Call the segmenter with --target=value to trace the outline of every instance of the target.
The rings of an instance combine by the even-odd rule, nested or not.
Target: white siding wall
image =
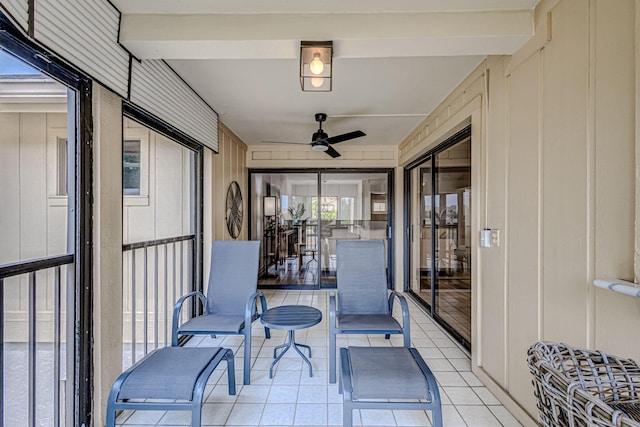
[[[592,287],[593,279],[605,277],[632,278],[634,265],[635,81],[635,0],[605,2],[574,0],[542,1],[536,10],[536,36],[511,57],[491,57],[473,72],[400,147],[400,161],[404,165],[460,127],[470,116],[472,122],[474,214],[478,220],[472,234],[475,250],[474,261],[473,370],[526,425],[533,425],[537,416],[525,350],[536,340],[553,340],[602,350],[640,360],[640,342],[627,335],[640,318],[640,300]],[[477,230],[486,227],[502,230],[500,247],[478,249]]]
[[[124,132],[124,139],[132,138],[141,140],[142,161],[141,180],[141,196],[123,196],[124,243],[130,243],[185,235],[190,234],[190,206],[191,202],[190,189],[190,151],[173,141],[135,122],[125,119]]]
[[[28,23],[29,17],[28,4],[29,4],[28,0],[5,0],[0,2],[0,6],[6,10],[14,21],[24,32],[28,32]]]
[[[0,195],[2,202],[2,212],[0,216],[0,264],[8,263],[66,253],[67,239],[66,233],[67,221],[66,197],[57,197],[57,168],[51,165],[57,165],[57,137],[66,138],[66,114],[58,113],[0,113]],[[5,341],[23,341],[27,339],[26,316],[28,305],[27,277],[22,276],[5,280]],[[38,301],[39,339],[48,341],[53,338],[49,331],[53,316],[53,274],[49,272],[38,275],[38,282],[43,285]]]

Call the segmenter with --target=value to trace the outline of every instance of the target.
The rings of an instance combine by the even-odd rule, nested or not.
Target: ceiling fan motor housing
[[[328,138],[328,134],[327,134],[323,131],[321,129],[313,133],[312,139],[312,143],[315,142]]]

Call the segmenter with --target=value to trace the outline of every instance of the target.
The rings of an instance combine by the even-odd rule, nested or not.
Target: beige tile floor
[[[288,304],[303,304],[316,307],[323,312],[323,321],[310,329],[296,331],[296,341],[310,345],[312,349],[313,376],[309,377],[308,369],[296,352],[289,350],[276,366],[273,379],[269,379],[269,367],[273,359],[273,348],[283,342],[286,331],[272,330],[272,338],[266,341],[263,326],[258,322],[254,323],[252,349],[253,359],[250,385],[242,385],[242,370],[243,338],[238,336],[198,337],[191,340],[188,345],[225,347],[233,349],[236,356],[236,373],[237,395],[228,396],[225,367],[223,362],[210,377],[203,406],[203,426],[331,426],[342,425],[342,402],[337,385],[328,384],[328,291],[264,291],[269,307]],[[519,426],[520,424],[478,379],[471,371],[469,356],[438,327],[411,299],[407,298],[410,305],[412,346],[417,348],[434,373],[439,384],[443,405],[444,427],[463,426]],[[355,410],[353,417],[353,426],[431,426],[431,415],[429,411]],[[190,411],[125,411],[117,418],[118,425],[129,427],[161,426],[166,427],[190,425]],[[402,336],[392,336],[390,340],[374,335],[343,335],[338,338],[338,348],[349,345],[370,346],[402,346]],[[393,314],[401,312],[398,307]]]

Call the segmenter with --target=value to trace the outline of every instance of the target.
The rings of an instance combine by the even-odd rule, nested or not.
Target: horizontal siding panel
[[[200,143],[218,152],[218,115],[162,60],[132,61],[130,101],[136,105],[175,127]]]
[[[107,1],[95,1],[82,2],[66,0],[35,0],[35,9],[34,38],[102,84],[122,97],[127,98],[129,71],[129,54],[118,43],[120,13]]]
[[[271,160],[271,152],[269,151],[252,151],[251,154],[253,160]]]
[[[28,23],[29,17],[28,4],[28,0],[0,0],[0,5],[4,11],[6,11],[13,22],[19,26],[26,33],[28,30]]]

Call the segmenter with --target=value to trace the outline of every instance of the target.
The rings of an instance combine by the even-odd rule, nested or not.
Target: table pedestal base
[[[307,358],[299,348],[300,347],[306,348],[308,350],[310,359],[312,357],[311,352],[310,346],[303,344],[295,342],[295,330],[289,330],[286,338],[285,339],[285,343],[274,348],[274,360],[270,366],[269,375],[269,379],[273,378],[273,369],[275,365],[291,347],[300,355],[303,360],[309,367],[309,376],[312,377],[312,366],[310,362]],[[283,350],[276,356],[278,348]]]

